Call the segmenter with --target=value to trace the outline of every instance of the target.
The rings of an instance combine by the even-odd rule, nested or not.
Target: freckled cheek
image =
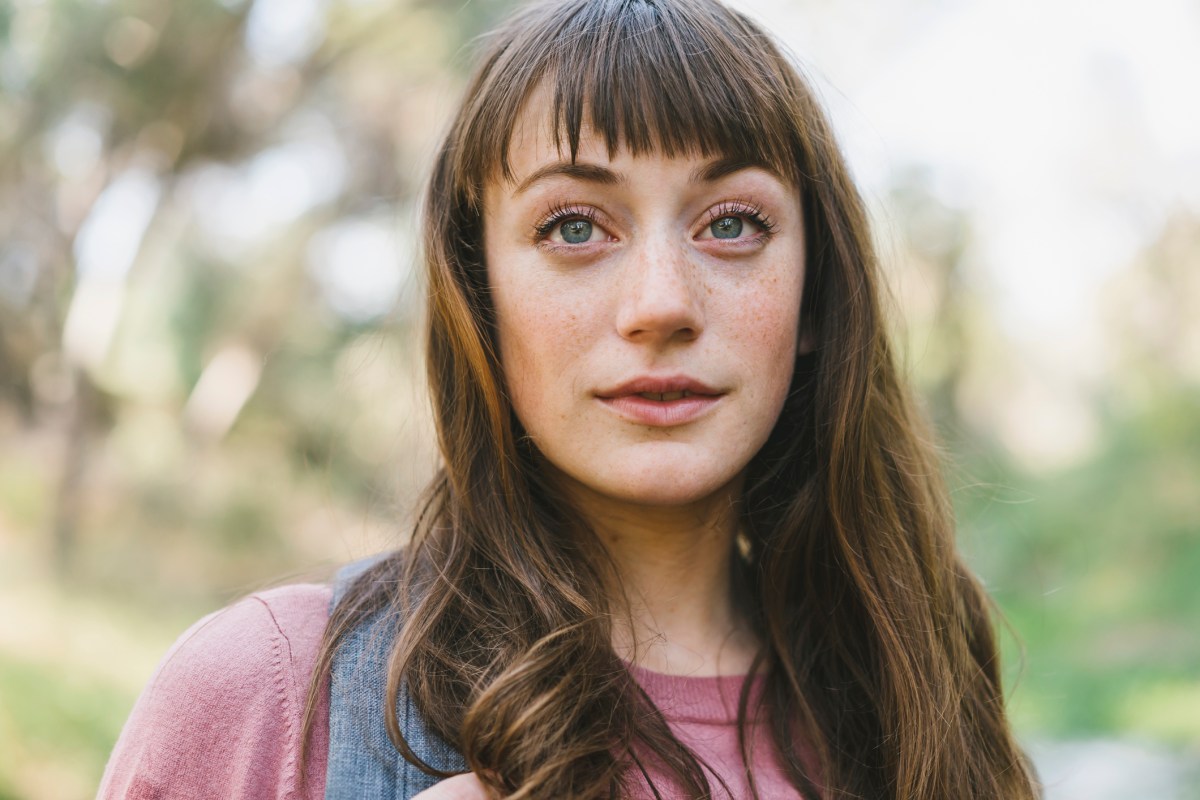
[[[744,363],[759,365],[761,370],[758,374],[765,391],[785,391],[789,383],[796,353],[799,317],[799,297],[786,292],[774,293],[771,286],[747,296],[738,304],[737,315],[731,321],[731,328],[735,333]]]
[[[762,347],[770,347],[773,343],[782,346],[790,340],[794,341],[798,326],[799,300],[798,294],[771,282],[746,293],[736,305],[737,325],[746,335]]]
[[[580,377],[580,347],[584,340],[578,313],[570,308],[558,308],[554,302],[540,302],[546,295],[531,290],[510,303],[498,302],[501,357],[510,391],[518,414],[528,426],[535,421],[526,417],[548,413],[568,402],[577,394]]]

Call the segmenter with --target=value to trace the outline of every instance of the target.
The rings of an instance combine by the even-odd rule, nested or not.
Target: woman
[[[409,546],[346,573],[331,590],[308,585],[263,593],[205,621],[181,640],[143,696],[111,761],[104,789],[110,796],[348,796],[495,797],[1030,798],[1039,791],[1007,725],[987,599],[956,553],[951,516],[932,447],[895,369],[880,317],[877,269],[862,205],[810,89],[762,29],[713,0],[556,0],[527,7],[493,35],[437,158],[425,211],[429,298],[428,366],[443,459]]]

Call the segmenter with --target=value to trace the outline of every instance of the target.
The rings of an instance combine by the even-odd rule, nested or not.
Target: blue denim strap
[[[366,619],[346,636],[333,659],[330,680],[329,745],[325,800],[407,800],[440,780],[425,773],[406,761],[388,738],[385,719],[387,664],[400,621],[395,609],[387,609]],[[402,683],[397,703],[398,720],[403,736],[415,754],[430,765],[446,771],[462,772],[468,769],[461,755],[430,729]],[[340,570],[335,580],[331,609],[340,601],[354,579],[376,562],[379,556],[347,565]]]

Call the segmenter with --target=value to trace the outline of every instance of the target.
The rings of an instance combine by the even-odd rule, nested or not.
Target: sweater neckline
[[[731,675],[703,676],[670,674],[653,671],[632,663],[627,668],[649,698],[668,721],[723,725],[736,725],[739,696],[748,675]],[[762,693],[764,676],[760,673],[752,677],[747,715],[750,720],[756,719],[756,708]]]

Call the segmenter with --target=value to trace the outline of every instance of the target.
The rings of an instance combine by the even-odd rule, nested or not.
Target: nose
[[[684,253],[666,243],[648,244],[630,254],[630,260],[622,276],[616,322],[619,334],[630,342],[663,343],[694,340],[704,328],[704,302],[705,291],[700,273]]]

